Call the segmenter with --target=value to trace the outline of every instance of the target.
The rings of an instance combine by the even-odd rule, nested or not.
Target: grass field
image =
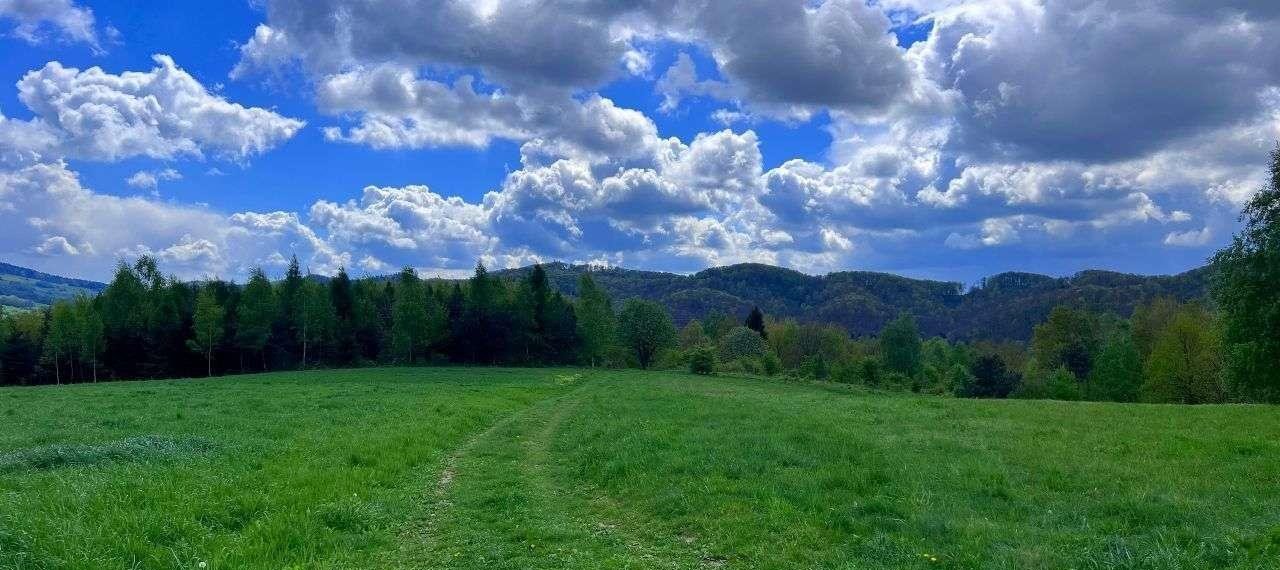
[[[485,568],[1280,568],[1280,408],[1257,406],[1188,407],[1011,401],[969,401],[747,379],[617,371],[428,368],[289,373],[217,379],[0,390],[0,568]]]

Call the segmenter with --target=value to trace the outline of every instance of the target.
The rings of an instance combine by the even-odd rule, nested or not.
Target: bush
[[[1015,392],[1015,397],[1025,399],[1077,400],[1081,399],[1081,390],[1076,376],[1065,366],[1060,366],[1052,371],[1046,371],[1038,367],[1034,359],[1029,362],[1022,385]]]
[[[1018,378],[1007,370],[1004,360],[998,354],[987,354],[980,357],[976,360],[970,375],[966,380],[966,384],[957,388],[957,395],[964,397],[977,398],[1004,398],[1009,396],[1017,386]]]
[[[812,379],[821,380],[827,380],[830,376],[830,369],[826,361],[820,353],[803,358],[800,368],[801,375]]]
[[[715,356],[710,348],[705,346],[695,348],[688,353],[688,365],[691,373],[699,375],[710,375],[714,373],[715,369]]]
[[[764,374],[768,376],[776,376],[781,370],[781,362],[777,355],[771,351],[764,354],[761,358],[761,363]]]
[[[739,326],[731,330],[721,339],[719,344],[720,352],[720,357],[723,362],[730,362],[750,359],[754,360],[764,355],[768,348],[764,339],[756,332],[746,327]]]

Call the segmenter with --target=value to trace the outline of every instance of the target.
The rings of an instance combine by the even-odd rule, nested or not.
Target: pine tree
[[[329,291],[330,301],[334,310],[334,324],[332,332],[333,340],[333,360],[339,364],[344,365],[349,364],[355,357],[357,350],[355,315],[356,303],[351,281],[344,268],[340,267],[336,276],[329,281]]]
[[[250,278],[242,293],[238,310],[238,325],[236,342],[242,349],[258,353],[262,362],[262,368],[266,371],[266,346],[272,334],[272,325],[278,313],[274,292],[270,282],[260,268],[254,268],[250,274]]]
[[[299,332],[302,314],[304,278],[297,256],[293,255],[288,266],[284,279],[279,283],[276,298],[278,312],[275,316],[270,342],[278,348],[278,353],[286,362],[298,358],[300,349]]]
[[[758,306],[754,306],[748,316],[745,322],[745,326],[759,334],[763,338],[767,339],[767,331],[766,331],[764,315]]]
[[[223,307],[218,303],[212,287],[202,287],[197,297],[193,317],[193,337],[187,341],[190,349],[204,356],[206,361],[206,376],[211,377],[214,351],[221,342],[225,331],[224,324],[225,312]]]

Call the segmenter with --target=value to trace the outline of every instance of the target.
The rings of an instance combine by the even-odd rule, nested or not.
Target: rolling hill
[[[36,308],[47,305],[56,300],[74,297],[78,294],[96,294],[106,287],[103,283],[57,276],[5,263],[0,263],[0,307],[11,307],[23,309]]]
[[[1163,295],[1185,301],[1206,296],[1209,272],[1205,267],[1172,276],[1144,276],[1097,270],[1084,271],[1068,278],[1011,272],[991,276],[967,292],[961,283],[914,279],[883,273],[855,271],[813,276],[789,269],[759,264],[744,264],[713,268],[689,275],[552,263],[544,266],[557,289],[568,294],[576,293],[578,277],[587,270],[617,300],[636,297],[657,301],[669,307],[679,326],[714,310],[742,318],[756,304],[770,316],[843,325],[853,335],[873,335],[902,311],[916,316],[923,334],[958,339],[1028,340],[1033,327],[1044,319],[1055,305],[1066,304],[1128,316],[1137,304]],[[528,273],[529,267],[497,272],[501,276],[518,277]]]
[[[773,317],[840,324],[854,335],[873,335],[902,311],[915,315],[924,335],[960,339],[1025,340],[1055,305],[1066,304],[1127,316],[1138,303],[1163,295],[1185,301],[1205,297],[1210,272],[1204,267],[1173,276],[1143,276],[1090,269],[1066,278],[1015,272],[994,275],[967,291],[961,283],[914,279],[885,273],[853,271],[814,276],[789,269],[760,264],[743,264],[712,268],[691,275],[557,263],[544,265],[555,288],[568,295],[576,295],[579,277],[588,270],[616,301],[634,297],[660,302],[670,309],[678,325],[716,311],[742,318],[754,304]],[[101,291],[106,286],[96,282],[60,277],[0,262],[0,305],[23,308],[41,307],[57,299]],[[494,272],[505,279],[527,276],[529,267]]]

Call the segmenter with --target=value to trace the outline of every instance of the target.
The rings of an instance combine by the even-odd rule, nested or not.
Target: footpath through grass
[[[993,568],[1280,568],[1280,408],[1257,406],[1191,407],[944,399],[745,379],[624,371],[464,369],[403,369],[268,375],[233,379],[0,391],[0,568],[196,568],[201,560],[210,568]]]

